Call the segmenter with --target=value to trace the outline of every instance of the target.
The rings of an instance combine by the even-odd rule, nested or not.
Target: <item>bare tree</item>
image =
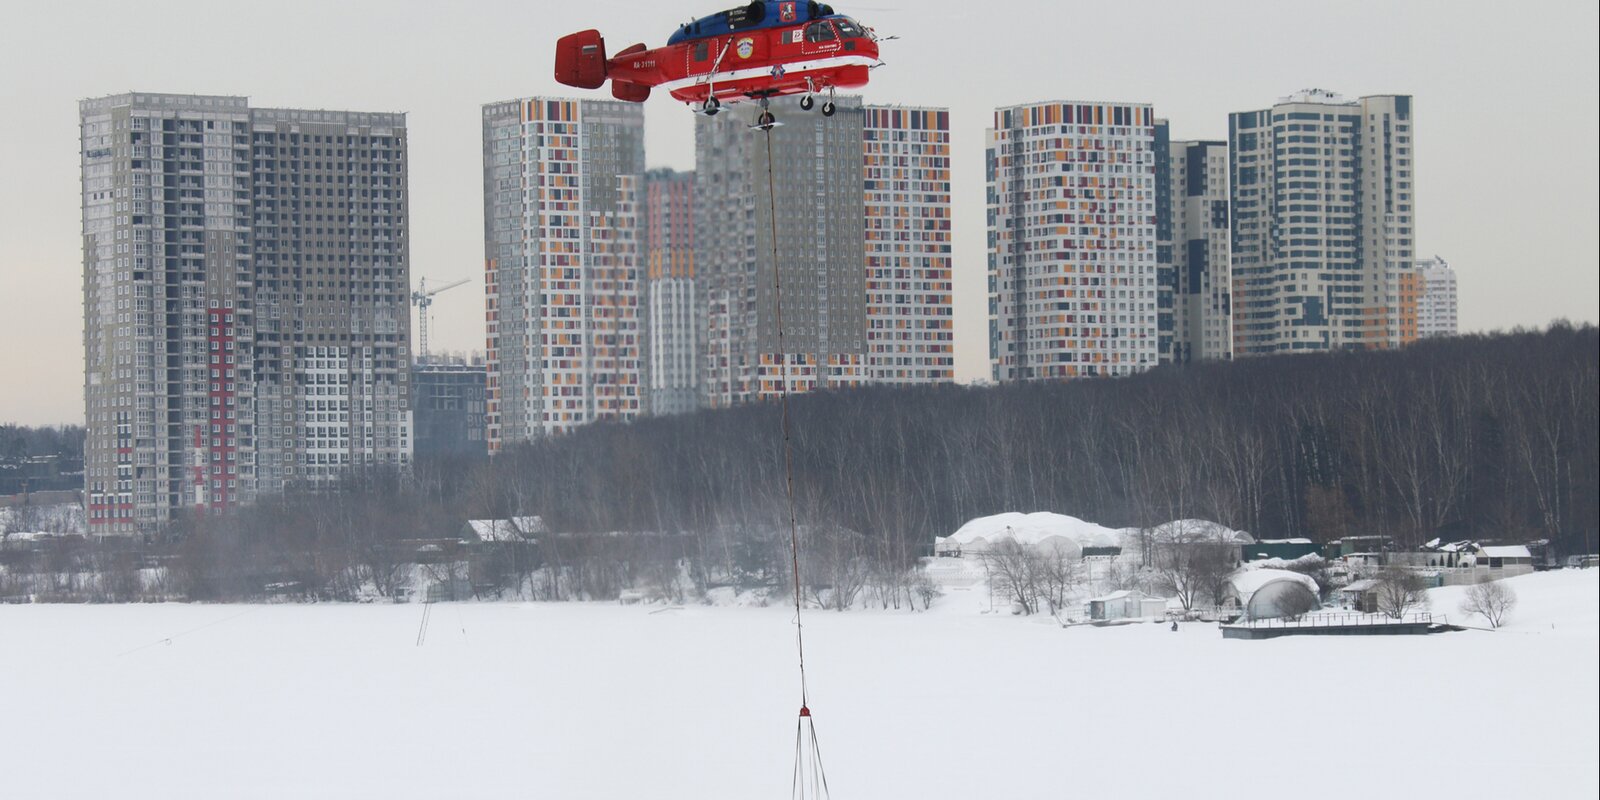
[[[135,552],[106,548],[90,554],[89,565],[95,572],[88,584],[90,602],[134,602],[142,593],[142,583]]]
[[[1426,536],[1547,538],[1556,554],[1593,552],[1600,529],[1599,459],[1600,333],[1592,326],[1555,325],[1546,331],[1428,340],[1394,352],[1332,354],[1197,365],[1107,381],[831,390],[794,398],[794,478],[798,516],[808,530],[853,530],[853,539],[811,538],[803,566],[808,598],[846,599],[856,590],[889,607],[919,591],[903,577],[932,536],[998,511],[1056,509],[1107,524],[1142,527],[1107,583],[1149,591],[1162,561],[1162,583],[1200,606],[1220,588],[1224,564],[1207,561],[1228,549],[1161,548],[1155,523],[1199,515],[1235,528],[1323,539],[1359,532],[1388,534],[1407,544]],[[597,426],[508,448],[489,462],[419,461],[411,478],[365,468],[346,485],[172,521],[141,557],[167,569],[172,591],[196,599],[244,599],[277,585],[311,596],[347,598],[366,588],[395,592],[393,568],[418,557],[406,539],[449,537],[466,520],[542,515],[556,531],[503,553],[467,552],[492,587],[514,579],[540,599],[599,598],[644,585],[668,586],[682,574],[698,593],[726,586],[768,592],[790,582],[783,461],[775,444],[778,408],[756,404],[690,415]],[[107,570],[67,551],[20,553],[13,535],[6,542],[9,572],[54,595],[82,590],[84,568]],[[1070,592],[1045,563],[1026,558],[990,575],[1023,595],[1030,610],[1058,606]],[[79,452],[82,440],[0,426],[0,460],[50,452]],[[45,521],[6,525],[44,531],[78,528],[56,508]]]
[[[1400,619],[1412,608],[1425,608],[1428,604],[1426,581],[1415,571],[1396,566],[1389,566],[1378,572],[1373,579],[1377,582],[1377,604],[1380,612],[1393,619]]]
[[[1155,567],[1161,588],[1175,596],[1185,610],[1193,609],[1199,601],[1217,602],[1221,596],[1227,577],[1234,570],[1236,545],[1218,541],[1205,530],[1178,526],[1164,532],[1155,546]]]
[[[832,590],[824,606],[843,612],[853,607],[856,598],[867,583],[871,567],[863,551],[862,536],[856,532],[838,528],[830,528],[805,537],[808,551],[801,555],[810,568],[811,578],[808,583],[825,586]]]
[[[1153,580],[1151,571],[1143,570],[1135,564],[1121,558],[1113,558],[1106,563],[1098,582],[1098,590],[1105,593],[1129,589],[1139,589],[1143,591],[1158,580]]]
[[[43,531],[45,524],[45,515],[39,506],[29,503],[25,503],[6,509],[10,512],[4,516],[4,523],[0,527],[0,533],[22,533]]]
[[[1036,570],[1038,589],[1048,606],[1048,612],[1054,616],[1067,606],[1067,598],[1083,583],[1084,573],[1082,562],[1061,549],[1050,547],[1038,555],[1038,565]]]
[[[1307,530],[1316,541],[1328,541],[1340,538],[1353,528],[1355,514],[1351,507],[1343,486],[1325,486],[1313,484],[1307,486],[1304,492],[1305,517]]]
[[[1007,537],[994,543],[980,557],[988,575],[991,594],[1002,596],[1025,614],[1033,614],[1038,610],[1039,585],[1042,559],[1034,548]]]
[[[910,585],[913,595],[922,600],[924,610],[931,608],[932,601],[941,595],[942,591],[939,585],[925,569],[915,568],[910,579]]]
[[[1494,580],[1486,580],[1469,586],[1460,607],[1461,611],[1466,614],[1477,614],[1483,616],[1496,629],[1502,624],[1507,614],[1515,607],[1517,599],[1514,591],[1502,581]]]
[[[461,584],[466,580],[468,573],[467,562],[451,557],[424,566],[423,570],[434,585],[438,587],[437,593],[441,595],[441,599],[448,601],[467,600],[467,597],[459,596]]]

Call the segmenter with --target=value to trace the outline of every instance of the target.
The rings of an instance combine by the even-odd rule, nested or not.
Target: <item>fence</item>
[[[1485,581],[1513,577],[1533,573],[1535,568],[1530,564],[1514,564],[1498,567],[1422,568],[1426,571],[1431,570],[1439,573],[1441,586],[1469,585]]]
[[[1311,614],[1297,618],[1275,618],[1252,620],[1240,620],[1230,625],[1253,628],[1379,627],[1383,626],[1448,624],[1445,615],[1434,615],[1426,612],[1407,614],[1398,619],[1385,615],[1348,612],[1344,613],[1323,613]]]
[[[1340,636],[1380,635],[1421,635],[1450,629],[1442,616],[1425,613],[1408,614],[1398,619],[1380,615],[1352,613],[1312,614],[1298,619],[1277,619],[1245,620],[1220,626],[1223,637],[1227,639],[1259,640],[1295,635]]]

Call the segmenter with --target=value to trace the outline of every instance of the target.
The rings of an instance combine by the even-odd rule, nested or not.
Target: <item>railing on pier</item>
[[[1381,614],[1347,612],[1343,613],[1317,613],[1295,618],[1241,619],[1227,624],[1234,627],[1263,628],[1318,628],[1341,627],[1377,627],[1401,625],[1423,625],[1448,624],[1446,615],[1435,615],[1426,612],[1406,614],[1396,618]]]

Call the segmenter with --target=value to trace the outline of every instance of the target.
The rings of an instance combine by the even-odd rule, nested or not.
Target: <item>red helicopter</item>
[[[820,111],[826,116],[834,114],[833,92],[839,88],[851,89],[867,85],[870,68],[880,65],[877,35],[847,16],[836,14],[830,5],[805,0],[756,0],[748,4],[686,23],[670,37],[666,46],[650,50],[638,43],[608,59],[602,35],[594,29],[563,36],[556,45],[555,78],[563,84],[586,89],[600,88],[609,79],[616,99],[634,102],[645,102],[654,87],[661,87],[677,99],[696,106],[700,112],[713,116],[725,104],[753,98],[762,104],[757,126],[767,128],[776,123],[767,106],[771,97],[801,94],[800,108],[810,111],[819,92],[829,94]]]

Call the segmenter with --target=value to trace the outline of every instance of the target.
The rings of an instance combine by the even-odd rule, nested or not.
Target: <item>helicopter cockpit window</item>
[[[805,30],[805,38],[807,42],[815,43],[835,41],[838,37],[829,21],[818,21],[810,24]]]
[[[847,18],[837,20],[836,23],[841,37],[846,39],[865,38],[867,34],[861,26],[853,20]]]
[[[724,12],[730,29],[737,30],[753,27],[762,23],[765,17],[766,3],[757,0],[745,6],[738,7]]]

